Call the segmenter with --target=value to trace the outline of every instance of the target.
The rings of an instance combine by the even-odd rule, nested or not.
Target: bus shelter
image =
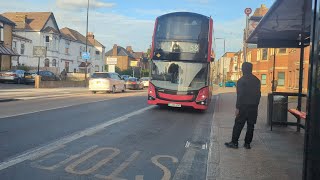
[[[305,132],[303,170],[303,179],[307,180],[316,179],[320,179],[320,55],[320,36],[320,28],[319,17],[320,5],[319,0],[276,0],[268,12],[262,19],[254,31],[249,36],[246,43],[253,44],[257,44],[257,48],[300,48],[300,58],[299,89],[297,94],[298,100],[297,111],[301,112],[301,100],[303,96],[302,91],[303,69],[304,48],[310,45],[309,74],[307,100],[307,105]],[[300,127],[300,115],[297,124],[298,130]]]

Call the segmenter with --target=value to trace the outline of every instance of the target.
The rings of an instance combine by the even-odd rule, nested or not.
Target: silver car
[[[14,82],[18,84],[20,84],[24,82],[25,80],[25,71],[23,70],[10,70],[6,71],[0,72],[0,82]]]
[[[95,93],[99,91],[108,92],[113,92],[111,93],[120,92],[124,92],[126,89],[125,81],[116,73],[96,72],[90,77],[89,84],[89,91],[92,91],[90,92]]]

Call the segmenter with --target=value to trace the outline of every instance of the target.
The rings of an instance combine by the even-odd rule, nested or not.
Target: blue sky
[[[242,43],[242,35],[245,22],[245,16],[243,11],[247,7],[254,9],[260,7],[261,4],[265,4],[269,8],[275,0],[134,0],[90,0],[91,8],[89,14],[89,31],[94,33],[96,38],[105,45],[108,51],[115,44],[125,47],[131,45],[135,51],[145,51],[151,43],[154,21],[156,17],[169,12],[180,11],[190,11],[213,17],[214,25],[215,37],[226,38],[226,51],[237,51],[241,49]],[[69,27],[78,31],[85,35],[86,15],[86,6],[87,0],[11,0],[1,2],[0,13],[12,11],[52,11],[56,18],[59,28]],[[216,40],[216,53],[218,59],[223,53],[223,40]]]

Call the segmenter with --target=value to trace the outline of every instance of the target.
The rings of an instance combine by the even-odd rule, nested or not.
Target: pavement
[[[208,164],[208,170],[207,179],[212,180],[216,179],[221,180],[244,179],[242,180],[268,180],[289,180],[302,179],[303,157],[304,133],[303,129],[299,134],[294,127],[274,127],[273,131],[270,131],[270,126],[267,125],[267,97],[263,95],[259,108],[259,114],[253,137],[252,149],[248,150],[242,147],[246,129],[243,130],[239,142],[239,149],[229,149],[225,147],[224,143],[230,141],[234,122],[234,116],[236,95],[232,89],[225,89],[221,88],[216,92],[217,96],[217,100],[214,112],[213,124],[211,132],[211,140]],[[293,120],[293,116],[289,115],[288,116],[289,121]]]

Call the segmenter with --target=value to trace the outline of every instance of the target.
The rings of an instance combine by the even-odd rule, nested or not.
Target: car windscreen
[[[93,78],[111,78],[111,75],[108,73],[95,73],[90,77]]]
[[[208,85],[207,76],[208,78],[208,69],[209,65],[206,63],[198,63],[176,62],[153,61],[152,66],[152,78],[151,80],[154,85],[159,88],[177,91],[182,92],[186,92],[192,90],[198,90]]]

